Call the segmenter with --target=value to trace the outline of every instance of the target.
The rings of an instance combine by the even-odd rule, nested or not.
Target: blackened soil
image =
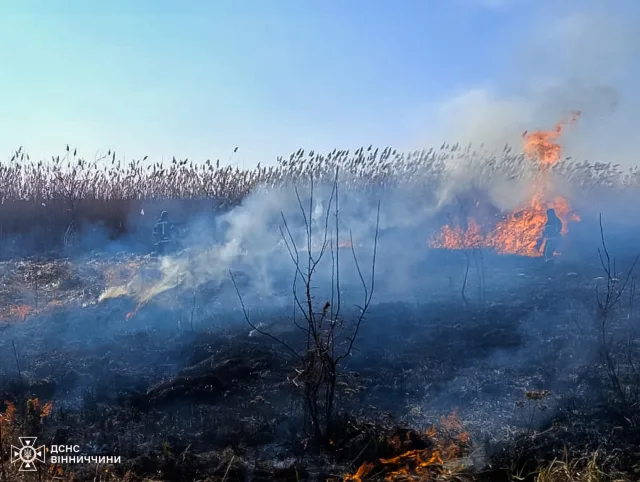
[[[306,442],[297,360],[284,345],[304,354],[306,336],[280,311],[261,313],[260,329],[276,335],[279,342],[255,332],[237,311],[229,311],[227,322],[207,330],[207,319],[193,329],[188,322],[158,329],[149,319],[185,316],[179,311],[148,305],[145,322],[124,321],[133,304],[126,300],[84,306],[70,303],[57,310],[34,315],[22,322],[4,325],[0,342],[0,397],[17,404],[21,428],[27,427],[26,398],[55,402],[53,412],[29,429],[47,444],[79,445],[86,454],[121,455],[123,463],[109,469],[114,476],[166,480],[328,480],[384,455],[385,448],[371,443],[379,433],[392,434],[407,428],[424,429],[455,410],[481,456],[468,468],[481,480],[490,465],[492,481],[504,476],[502,468],[515,465],[528,471],[567,452],[580,455],[596,449],[617,450],[619,463],[631,471],[638,463],[634,424],[611,402],[599,355],[594,303],[595,279],[593,267],[561,265],[551,268],[505,267],[487,262],[485,284],[497,278],[503,281],[483,290],[477,278],[470,279],[463,299],[459,276],[444,275],[438,293],[425,290],[424,299],[411,303],[383,303],[372,305],[360,328],[354,352],[342,362],[337,402],[345,428],[332,448],[319,450]],[[64,467],[82,480],[95,479],[95,469]],[[527,398],[526,391],[550,390],[540,404]],[[356,317],[347,315],[344,334],[352,334]],[[45,271],[53,278],[67,269]],[[69,290],[81,289],[81,281],[70,284]]]

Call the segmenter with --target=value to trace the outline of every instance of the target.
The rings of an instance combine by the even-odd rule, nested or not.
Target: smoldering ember
[[[122,165],[114,151],[93,163],[84,161],[71,145],[51,163],[34,162],[20,149],[0,169],[1,304],[0,373],[0,475],[1,480],[447,481],[640,481],[640,311],[635,302],[639,230],[634,209],[640,199],[640,169],[623,171],[616,165],[564,158],[562,137],[581,126],[578,111],[545,131],[524,132],[521,145],[494,152],[456,145],[407,154],[373,146],[323,154],[301,150],[271,166],[248,170],[175,160],[166,166],[143,159]],[[20,471],[25,454],[21,437],[37,437],[36,446],[46,446],[45,462],[34,458],[35,472]],[[68,453],[50,447],[76,447]]]

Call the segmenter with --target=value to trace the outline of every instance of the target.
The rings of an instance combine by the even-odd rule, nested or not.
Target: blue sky
[[[148,155],[154,160],[188,157],[193,160],[217,159],[227,163],[235,146],[240,148],[230,163],[250,166],[261,160],[266,165],[300,147],[322,151],[372,144],[414,148],[451,138],[453,131],[476,140],[478,128],[484,128],[485,114],[519,118],[496,121],[521,127],[539,112],[535,87],[523,78],[533,59],[561,71],[547,55],[534,56],[555,41],[554,26],[564,18],[581,12],[585,2],[568,1],[559,9],[550,2],[529,0],[314,0],[122,1],[15,1],[5,1],[0,8],[0,107],[0,146],[5,156],[22,144],[36,158],[58,154],[68,142],[87,158],[111,148],[130,159]],[[627,16],[638,11],[630,1],[611,1]],[[539,86],[550,81],[542,75]],[[502,137],[501,131],[487,136]]]

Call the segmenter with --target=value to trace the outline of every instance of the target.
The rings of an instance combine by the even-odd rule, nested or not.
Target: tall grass
[[[68,239],[69,228],[80,231],[89,226],[102,225],[109,236],[116,237],[130,230],[132,226],[131,215],[144,206],[153,211],[169,203],[179,212],[213,209],[224,209],[238,204],[257,186],[276,187],[295,183],[313,176],[315,182],[332,182],[336,167],[340,169],[342,179],[348,186],[360,188],[403,185],[407,184],[430,194],[452,178],[451,166],[470,165],[474,170],[473,182],[478,187],[488,184],[497,176],[509,180],[519,180],[531,175],[536,168],[535,164],[508,146],[497,152],[476,150],[469,146],[443,144],[441,148],[409,152],[399,152],[391,148],[362,147],[354,151],[338,150],[323,154],[301,149],[286,158],[278,158],[274,165],[245,170],[208,161],[199,164],[191,161],[174,159],[168,164],[153,162],[145,158],[124,163],[112,152],[91,161],[79,157],[75,149],[67,147],[63,155],[52,157],[50,161],[33,162],[22,148],[15,151],[7,162],[0,164],[0,243],[10,240],[23,246],[26,238],[33,248],[54,249]],[[555,166],[556,176],[583,190],[592,188],[637,189],[640,185],[640,171],[638,167],[624,171],[616,164],[567,159]]]

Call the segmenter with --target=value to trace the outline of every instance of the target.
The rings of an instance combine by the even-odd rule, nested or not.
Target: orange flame
[[[344,479],[345,482],[362,482],[362,478],[366,476],[373,468],[373,464],[365,463],[360,466],[355,474],[351,475],[346,475]]]
[[[18,305],[10,305],[4,310],[0,310],[0,322],[26,321],[29,317],[51,312],[58,308],[62,307],[69,301],[62,301],[58,299],[54,299],[48,302],[42,301],[36,306],[26,304]]]
[[[477,221],[469,218],[467,229],[446,224],[430,242],[431,247],[451,249],[490,248],[501,254],[515,254],[531,257],[538,257],[543,255],[543,247],[539,241],[543,233],[546,221],[546,209],[553,208],[562,222],[562,236],[567,234],[569,221],[580,221],[579,217],[572,212],[566,199],[560,195],[550,199],[549,192],[551,182],[551,169],[561,158],[562,148],[558,141],[566,126],[577,122],[581,112],[575,111],[569,118],[562,121],[549,131],[537,131],[523,134],[523,151],[525,156],[538,162],[538,171],[533,183],[533,194],[525,205],[509,213],[488,232],[484,233]]]
[[[410,449],[394,457],[379,459],[381,472],[386,474],[384,479],[389,482],[414,480],[419,481],[440,480],[440,476],[453,474],[458,468],[453,467],[452,463],[462,455],[463,449],[469,445],[470,439],[469,433],[464,431],[462,425],[455,412],[450,415],[442,418],[439,427],[432,426],[424,433],[424,438],[431,441],[431,448]],[[369,463],[363,463],[354,475],[346,475],[343,481],[362,482],[364,477],[371,473],[376,465]],[[388,441],[389,446],[395,451],[403,445],[399,437],[395,436]],[[410,437],[407,433],[407,441],[410,442]]]
[[[4,414],[0,414],[0,423],[5,423],[9,424],[15,421],[17,411],[14,403],[10,401],[6,401],[4,402],[6,409]]]
[[[141,305],[139,303],[134,309],[126,314],[126,320],[130,320],[137,315],[138,311],[141,309]]]
[[[42,407],[40,411],[40,418],[44,418],[48,417],[51,413],[53,409],[53,402],[46,402]]]
[[[26,305],[19,305],[17,306],[13,305],[9,307],[9,316],[13,318],[18,318],[24,321],[30,313],[31,314],[34,310],[32,306]]]
[[[137,304],[134,309],[126,314],[126,320],[130,320],[137,315],[140,310],[145,306],[147,305],[148,301],[142,301]]]

